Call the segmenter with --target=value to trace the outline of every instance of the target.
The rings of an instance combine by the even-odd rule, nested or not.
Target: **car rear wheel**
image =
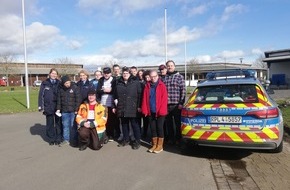
[[[279,153],[283,151],[283,140],[282,140],[279,146],[276,148],[269,151],[271,153]]]

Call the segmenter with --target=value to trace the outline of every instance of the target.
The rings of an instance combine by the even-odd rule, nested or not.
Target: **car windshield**
[[[194,101],[196,103],[243,103],[241,102],[248,103],[253,103],[258,102],[258,98],[257,93],[256,86],[255,84],[233,85],[220,85],[214,86],[198,87],[197,92],[197,94]]]

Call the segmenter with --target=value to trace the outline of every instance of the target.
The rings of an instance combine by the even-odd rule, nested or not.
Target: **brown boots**
[[[159,153],[163,151],[163,144],[164,138],[153,137],[152,140],[152,147],[147,151],[150,152]]]
[[[157,146],[156,150],[155,148],[153,152],[155,153],[159,153],[163,151],[163,144],[164,138],[158,138]]]
[[[149,150],[148,148],[148,152],[153,153],[153,152],[157,147],[157,145],[158,137],[153,137],[152,140],[152,146]]]

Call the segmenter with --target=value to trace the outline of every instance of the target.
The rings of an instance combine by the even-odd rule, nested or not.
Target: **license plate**
[[[210,119],[210,123],[220,123],[233,124],[237,124],[242,122],[242,117],[240,116],[211,116]]]

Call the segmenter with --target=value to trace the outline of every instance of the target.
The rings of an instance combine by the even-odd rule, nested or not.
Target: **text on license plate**
[[[241,123],[242,121],[242,117],[240,116],[211,116],[210,119],[210,123]]]

